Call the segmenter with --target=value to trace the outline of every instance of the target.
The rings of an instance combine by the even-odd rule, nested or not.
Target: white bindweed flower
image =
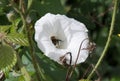
[[[50,13],[47,13],[47,14],[39,19],[35,24],[35,39],[36,41],[38,46],[43,53],[51,59],[58,62],[58,63],[63,64],[67,64],[69,65],[71,61],[71,65],[74,65],[76,60],[77,59],[76,65],[77,64],[81,63],[85,61],[89,54],[89,49],[88,51],[89,46],[88,31],[84,24],[72,18],[69,18],[64,15],[60,15],[60,14],[55,15]],[[78,59],[76,58],[78,57]]]

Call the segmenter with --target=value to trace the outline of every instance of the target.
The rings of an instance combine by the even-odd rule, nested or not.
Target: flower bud
[[[15,12],[13,11],[11,11],[6,15],[9,21],[12,22],[15,20]]]

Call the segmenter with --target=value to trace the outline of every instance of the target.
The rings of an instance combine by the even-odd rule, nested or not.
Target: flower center
[[[58,39],[54,36],[51,36],[51,40],[53,44],[54,44],[56,48],[60,48],[60,47],[62,40]]]

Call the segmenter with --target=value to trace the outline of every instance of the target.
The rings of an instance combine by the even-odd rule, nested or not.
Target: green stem
[[[32,59],[33,65],[36,72],[36,74],[38,81],[41,81],[40,76],[39,70],[37,66],[37,61],[35,57],[35,51],[32,37],[33,36],[30,30],[30,28],[31,28],[29,24],[27,24],[27,22],[25,20],[26,18],[24,14],[20,13],[23,23],[23,29],[24,27],[28,38],[29,44],[30,52]]]
[[[108,48],[110,44],[111,39],[114,27],[115,19],[117,10],[118,0],[114,0],[114,6],[112,18],[110,29],[107,41],[104,49],[97,63],[90,74],[89,75],[87,79],[88,80],[90,80],[93,74],[96,70],[102,61],[105,55]]]
[[[22,30],[25,29],[25,33],[26,33],[28,38],[30,51],[30,55],[31,55],[34,68],[36,72],[36,76],[38,80],[39,81],[41,81],[39,70],[38,66],[37,65],[37,61],[35,57],[35,51],[32,37],[34,35],[32,34],[30,28],[31,30],[30,23],[29,25],[26,21],[26,13],[22,11],[25,11],[23,10],[22,10],[24,7],[22,9],[19,9],[19,7],[15,5],[13,1],[11,1],[11,3],[14,9],[20,14],[22,21],[23,25]],[[22,2],[23,4],[22,0],[20,0],[21,2],[20,6],[21,5],[23,5]],[[24,70],[24,68],[21,69]],[[26,81],[28,81],[27,79]]]
[[[38,69],[37,63],[38,63],[35,56],[35,51],[33,42],[32,37],[31,31],[30,30],[30,26],[28,25],[27,24],[26,29],[27,35],[30,47],[30,52],[32,59],[32,60],[34,67],[35,71],[36,69],[36,74],[38,81],[41,81],[40,75],[41,76],[39,72],[39,67]]]

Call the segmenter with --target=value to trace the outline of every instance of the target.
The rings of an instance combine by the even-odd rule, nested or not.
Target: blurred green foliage
[[[61,14],[65,14],[69,17],[74,18],[79,21],[84,23],[88,29],[89,30],[89,34],[91,41],[93,41],[97,44],[96,48],[86,61],[86,62],[81,64],[77,66],[71,79],[71,81],[82,81],[81,78],[86,78],[90,72],[90,69],[84,77],[83,76],[88,67],[92,64],[95,65],[103,50],[106,42],[109,31],[110,26],[113,7],[113,0],[24,0],[27,14],[29,16],[31,24],[34,25],[35,21],[47,13]],[[3,39],[5,40],[4,43],[8,42],[6,43],[9,45],[13,48],[13,50],[18,52],[17,56],[20,56],[20,58],[23,64],[26,68],[28,72],[33,79],[33,81],[37,81],[35,75],[35,70],[33,66],[31,57],[29,53],[28,44],[29,46],[26,35],[24,32],[20,32],[23,24],[20,16],[14,9],[11,5],[9,0],[0,0],[0,35],[5,35],[5,37],[0,36],[0,42],[2,42],[3,44]],[[120,38],[118,35],[120,32],[120,9],[118,9],[118,10],[115,23],[115,27],[111,42],[109,48],[105,57],[101,65],[97,70],[98,74],[96,73],[95,73],[93,78],[91,79],[95,80],[101,77],[103,81],[119,81],[120,79],[120,58],[119,60],[120,54]],[[65,78],[67,70],[65,67],[60,65],[46,57],[37,47],[35,42],[34,41],[36,52],[36,56],[38,63],[41,75],[42,81],[65,81]],[[4,81],[25,81],[23,76],[20,71],[19,64],[18,62],[13,68],[8,74]],[[14,11],[14,15],[15,17],[13,21],[9,21],[7,15],[10,11]],[[11,0],[13,1],[17,4],[19,4],[19,0]],[[4,61],[10,56],[9,54],[9,56],[4,58]],[[1,50],[0,49],[0,54],[2,54]],[[92,70],[92,67],[89,68]],[[33,38],[34,40],[34,36],[33,34]],[[8,65],[10,64],[9,62]]]

